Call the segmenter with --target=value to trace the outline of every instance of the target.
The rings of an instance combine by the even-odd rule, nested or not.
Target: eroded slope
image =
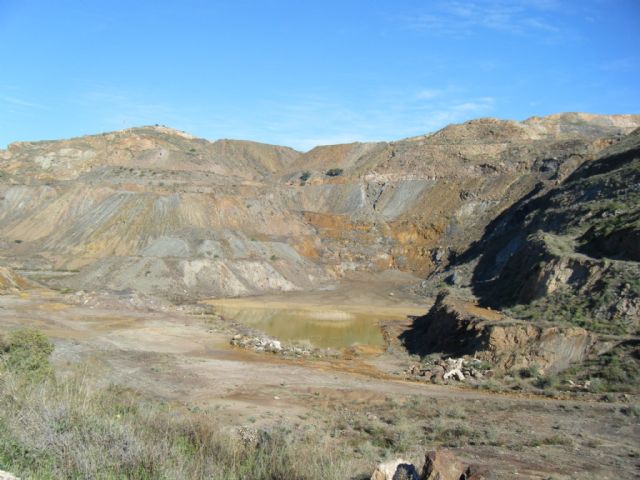
[[[0,240],[2,263],[49,285],[77,289],[130,289],[167,296],[234,296],[270,292],[312,289],[327,285],[346,272],[399,269],[422,275],[449,261],[468,246],[498,214],[542,184],[558,182],[640,122],[637,116],[564,115],[521,122],[482,119],[448,127],[431,135],[394,142],[320,147],[303,154],[287,148],[239,141],[210,142],[162,127],[147,127],[62,141],[13,144],[0,154]]]

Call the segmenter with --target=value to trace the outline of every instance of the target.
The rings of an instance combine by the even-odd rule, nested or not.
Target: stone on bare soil
[[[339,352],[329,349],[320,349],[305,345],[296,345],[283,343],[278,340],[259,333],[254,332],[249,334],[243,333],[239,333],[233,336],[230,341],[231,345],[250,350],[259,353],[271,353],[286,357],[313,357],[318,358],[339,356]]]
[[[264,336],[250,336],[238,334],[232,338],[230,344],[253,350],[257,352],[261,352],[278,353],[282,351],[281,341]]]
[[[460,381],[464,381],[465,377],[462,372],[462,368],[464,361],[462,358],[455,359],[449,358],[447,360],[447,364],[446,371],[444,375],[444,379],[446,380],[450,378],[454,378]]]
[[[451,451],[444,449],[434,451],[428,451],[425,455],[425,463],[423,467],[421,478],[425,480],[459,480],[463,478],[466,470],[465,466],[460,462]]]
[[[381,463],[377,466],[370,478],[372,480],[419,480],[415,467],[411,464],[402,459],[396,459]]]
[[[440,366],[441,365],[437,365],[430,371],[432,372],[432,376],[431,380],[442,381],[444,378],[445,371],[444,367]]]

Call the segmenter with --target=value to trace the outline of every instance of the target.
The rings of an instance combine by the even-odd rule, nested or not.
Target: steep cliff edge
[[[583,361],[589,354],[597,337],[581,327],[564,327],[542,322],[534,323],[516,320],[496,311],[488,310],[445,293],[441,293],[433,306],[425,316],[416,318],[410,329],[401,336],[409,352],[423,356],[434,354],[456,357],[467,355],[486,362],[503,370],[510,370],[534,366],[538,367],[547,372],[555,372],[567,368],[571,363]]]
[[[636,130],[620,142],[602,152],[600,157],[579,167],[560,185],[536,196],[522,200],[506,211],[488,227],[483,238],[467,252],[453,269],[463,271],[464,267],[473,266],[470,284],[482,303],[497,308],[511,308],[513,313],[523,317],[569,322],[598,332],[621,334],[636,334],[640,325],[640,271],[638,239],[640,232],[640,130]]]

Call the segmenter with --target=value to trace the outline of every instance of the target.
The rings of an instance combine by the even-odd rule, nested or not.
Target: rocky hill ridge
[[[592,116],[565,114],[521,123],[486,118],[444,128],[435,134],[398,141],[318,147],[304,154],[288,148],[233,140],[211,142],[163,127],[146,127],[55,142],[21,142],[0,152],[0,229],[1,263],[46,284],[56,287],[130,289],[159,295],[228,296],[317,288],[352,270],[369,271],[400,269],[423,275],[448,262],[481,237],[484,228],[503,211],[541,185],[556,184],[607,146],[614,144],[635,125],[640,125],[640,116]]]

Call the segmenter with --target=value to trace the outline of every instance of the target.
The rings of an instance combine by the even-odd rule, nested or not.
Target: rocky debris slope
[[[15,143],[0,153],[0,263],[55,288],[130,290],[168,297],[224,297],[311,289],[332,283],[346,272],[398,269],[423,275],[457,258],[497,215],[540,185],[557,183],[640,123],[639,116],[591,116],[574,113],[519,122],[482,119],[448,127],[433,134],[399,141],[318,147],[304,154],[285,147],[230,140],[211,142],[163,127],[146,127],[61,141]],[[614,235],[606,242],[613,245],[621,235]]]
[[[427,358],[425,361],[411,365],[406,373],[410,379],[434,383],[438,383],[449,380],[453,380],[463,382],[491,378],[493,375],[492,365],[477,358],[459,358],[449,357],[444,359],[442,358],[431,359]]]
[[[286,343],[257,331],[252,331],[246,334],[247,327],[238,327],[246,333],[236,333],[230,340],[230,344],[237,347],[251,350],[257,353],[270,353],[292,358],[313,357],[319,358],[340,356],[340,352],[330,349],[324,349],[316,348],[308,344],[298,344]]]
[[[583,162],[594,158],[601,149],[615,142],[625,133],[640,125],[640,116],[604,117],[573,114],[520,122],[481,119],[447,127],[433,134],[390,143],[356,144],[318,147],[299,157],[281,178],[293,187],[286,192],[292,209],[305,212],[306,218],[324,237],[332,237],[339,258],[358,264],[367,258],[373,266],[406,269],[422,275],[449,261],[468,247],[471,241],[479,239],[485,226],[502,211],[518,199],[532,191],[538,183],[555,183],[564,178]],[[326,175],[339,167],[340,175]]]
[[[60,141],[16,142],[8,146],[8,150],[0,153],[0,159],[5,160],[3,175],[20,177],[26,175],[34,180],[55,182],[61,180],[73,179],[90,172],[101,173],[111,168],[115,177],[124,168],[135,175],[129,175],[131,182],[146,169],[163,172],[197,172],[201,175],[209,174],[215,177],[223,176],[233,179],[258,179],[269,173],[277,172],[298,158],[300,153],[290,148],[247,141],[223,140],[212,142],[194,137],[186,133],[161,126],[148,126]]]

